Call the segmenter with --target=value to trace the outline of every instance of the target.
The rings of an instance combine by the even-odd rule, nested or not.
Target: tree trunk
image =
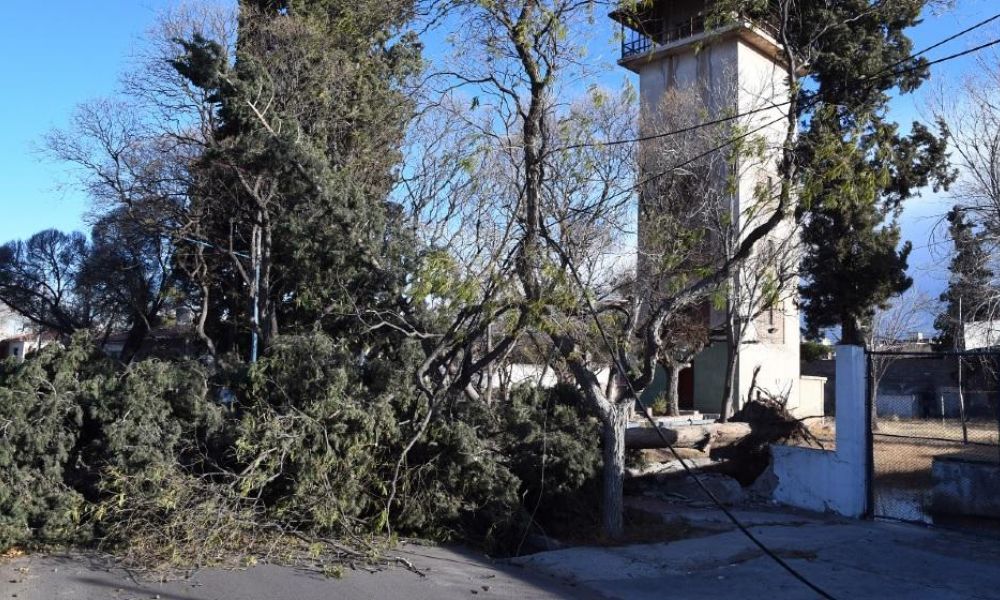
[[[736,370],[739,354],[739,342],[735,337],[730,328],[727,328],[727,361],[722,404],[720,408],[720,422],[726,423],[732,415],[734,408],[734,398],[738,395],[736,389]]]
[[[142,347],[150,331],[147,320],[141,318],[136,318],[130,329],[121,353],[120,360],[126,364],[131,363]]]
[[[659,428],[663,436],[663,440],[653,427],[637,427],[628,429],[625,438],[627,448],[634,449],[666,448],[668,444],[676,448],[688,448],[704,450],[710,446],[716,448],[737,444],[754,433],[753,425],[742,422],[733,422],[725,424],[685,425]],[[768,433],[767,428],[757,427],[762,436]]]
[[[864,336],[861,324],[858,319],[850,315],[844,315],[841,319],[841,336],[840,345],[847,345],[865,346]]]
[[[681,366],[676,364],[671,364],[664,367],[667,371],[668,379],[666,394],[667,405],[666,412],[668,416],[679,416],[680,412],[679,407],[679,387]]]
[[[602,449],[603,457],[602,524],[604,534],[611,539],[621,538],[624,533],[624,513],[623,490],[625,467],[625,438],[628,410],[628,403],[611,404],[610,412],[604,415],[602,433]]]

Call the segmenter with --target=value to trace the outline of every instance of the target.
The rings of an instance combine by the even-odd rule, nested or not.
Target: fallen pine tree
[[[668,427],[659,427],[662,438],[654,427],[634,427],[626,430],[626,448],[631,449],[648,449],[665,448],[669,446],[702,450],[732,445],[749,437],[753,433],[751,423],[737,423],[732,422],[698,425],[684,425]]]
[[[738,446],[745,449],[761,449],[769,444],[798,440],[819,443],[802,420],[795,417],[787,410],[784,402],[779,399],[764,398],[749,402],[728,422],[691,425],[659,426],[662,437],[654,427],[633,427],[626,430],[626,448],[631,449],[654,449],[671,447],[708,451]]]

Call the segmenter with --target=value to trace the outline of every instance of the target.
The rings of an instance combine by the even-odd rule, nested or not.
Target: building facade
[[[16,313],[5,304],[0,301],[0,361],[11,357],[21,361],[26,354],[33,351],[39,347],[37,328],[29,321]]]
[[[719,233],[703,236],[709,251],[724,256],[754,227],[772,215],[778,185],[777,166],[787,133],[788,78],[772,28],[741,16],[713,14],[712,0],[659,0],[628,10],[622,9],[610,15],[622,26],[622,66],[639,75],[643,136],[652,138],[639,153],[668,153],[681,160],[712,144],[706,130],[713,130],[717,140],[740,138],[740,142],[716,153],[726,158],[721,166],[709,166],[700,176],[709,187],[694,187],[691,193],[713,198],[731,231],[729,239],[720,239]],[[754,256],[735,275],[728,288],[727,309],[714,302],[703,311],[711,332],[711,344],[694,359],[690,369],[681,376],[681,406],[715,414],[721,409],[729,347],[727,327],[740,339],[735,382],[737,404],[760,393],[785,398],[794,414],[809,416],[822,411],[822,401],[800,399],[800,319],[795,296],[798,247],[791,219],[759,244]],[[643,256],[654,255],[659,241],[656,218],[639,217],[640,278],[655,279],[655,261],[643,261]],[[651,179],[664,168],[661,163],[654,174],[644,163],[642,180]],[[723,121],[712,128],[691,128],[704,122]],[[687,128],[692,131],[678,135],[662,135]],[[640,204],[648,201],[640,189]]]

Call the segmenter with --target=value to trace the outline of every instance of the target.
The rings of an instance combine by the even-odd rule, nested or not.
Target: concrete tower
[[[734,14],[720,18],[712,14],[713,0],[657,0],[611,13],[623,29],[621,65],[639,75],[643,128],[668,112],[689,111],[687,118],[679,119],[675,113],[666,121],[697,124],[717,117],[759,111],[738,120],[739,131],[760,130],[753,134],[759,148],[752,161],[739,158],[713,175],[719,195],[738,231],[747,232],[756,220],[768,217],[765,188],[777,185],[776,165],[786,133],[788,79],[772,27]],[[822,414],[822,405],[801,406],[799,359],[800,329],[795,291],[798,281],[786,280],[781,298],[757,310],[753,319],[745,319],[736,372],[737,410],[747,398],[766,392],[787,397],[790,410],[801,415]],[[696,357],[690,368],[681,374],[681,406],[715,414],[720,410],[725,380],[727,350],[725,311],[706,306],[703,313],[711,326],[713,343]],[[790,222],[761,245],[769,248],[794,246],[794,231]],[[655,240],[655,230],[639,218],[639,254]],[[774,258],[762,250],[746,270],[758,273]],[[737,274],[732,290],[753,284],[750,274]],[[696,98],[695,102],[679,106],[680,98]],[[649,142],[643,152],[656,151],[655,142]],[[732,297],[747,298],[748,292],[731,292]],[[650,276],[644,269],[640,259],[639,278]],[[662,385],[647,393],[647,398],[663,390]]]

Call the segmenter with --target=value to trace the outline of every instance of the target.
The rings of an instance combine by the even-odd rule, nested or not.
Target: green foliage
[[[800,346],[800,359],[804,362],[812,362],[826,358],[831,352],[831,348],[819,342],[810,340],[804,340]]]
[[[804,182],[801,198],[806,219],[801,238],[806,247],[802,267],[807,279],[801,288],[808,331],[815,336],[823,329],[837,325],[842,327],[842,342],[862,343],[864,329],[877,308],[884,308],[889,300],[907,290],[913,281],[906,275],[907,261],[912,245],[908,242],[900,246],[900,231],[896,221],[902,202],[930,182],[947,185],[952,177],[947,167],[946,132],[939,138],[917,123],[909,136],[898,135],[896,126],[874,120],[871,131],[860,135],[844,132],[828,113],[824,113],[803,138],[802,149],[813,168]]]
[[[602,459],[596,440],[600,439],[600,425],[596,417],[588,412],[578,390],[573,386],[562,384],[544,391],[526,387],[517,388],[500,409],[500,430],[510,468],[521,483],[521,494],[528,510],[535,511],[534,521],[542,524],[545,530],[557,534],[569,525],[582,526],[595,523],[598,513],[598,483]]]
[[[668,415],[668,399],[666,395],[662,393],[657,395],[653,402],[651,403],[650,408],[655,415]]]
[[[211,373],[197,363],[142,361],[127,367],[96,355],[86,338],[77,338],[66,348],[52,346],[20,365],[3,363],[0,373],[0,513],[0,546],[100,541],[135,560],[203,563],[293,531],[319,539],[365,539],[391,531],[443,540],[457,537],[487,543],[496,551],[511,551],[534,523],[551,532],[596,516],[599,424],[583,411],[575,389],[561,386],[547,392],[521,388],[492,408],[459,395],[436,407],[429,429],[414,444],[402,466],[392,510],[387,509],[397,461],[429,409],[399,368],[388,371],[379,360],[359,366],[345,346],[324,335],[282,337],[270,354],[244,374]],[[217,381],[239,380],[240,405],[232,410],[213,401]],[[403,348],[391,362],[410,360],[409,349]]]
[[[250,372],[249,400],[236,443],[241,468],[246,475],[241,494],[264,499],[271,517],[325,536],[379,533],[388,522],[395,532],[445,539],[456,537],[487,542],[495,549],[508,551],[526,526],[526,517],[538,502],[537,520],[545,522],[592,514],[597,493],[588,494],[601,462],[593,441],[598,435],[596,420],[582,413],[575,390],[561,387],[547,393],[518,389],[492,413],[484,404],[456,396],[436,409],[429,429],[412,447],[401,470],[396,501],[390,512],[385,511],[397,460],[413,433],[412,423],[421,421],[429,408],[403,376],[381,372],[375,378],[351,369],[346,350],[324,335],[286,338]],[[387,376],[391,384],[377,386],[364,383]]]
[[[235,56],[224,56],[218,43],[198,38],[181,42],[183,54],[173,63],[178,72],[215,101],[219,125],[194,169],[201,183],[191,190],[191,213],[198,216],[198,238],[249,256],[256,227],[262,231],[263,341],[266,348],[279,326],[282,333],[305,333],[319,323],[330,334],[352,329],[358,310],[398,310],[400,291],[414,269],[416,246],[398,207],[388,200],[400,161],[403,136],[413,110],[411,98],[401,90],[404,83],[421,69],[420,46],[415,37],[402,31],[412,11],[412,2],[378,3],[368,0],[350,3],[307,0],[281,2],[246,0],[242,4]],[[209,254],[205,271],[192,268],[208,284],[211,308],[206,329],[221,352],[238,349],[238,341],[246,339],[249,320],[245,275],[233,267],[231,256]]]
[[[88,392],[82,375],[88,351],[78,344],[68,350],[46,349],[21,366],[10,361],[0,364],[0,451],[0,550],[16,544],[64,542],[75,540],[81,533],[79,527],[85,498],[66,482],[67,471],[74,458],[84,416],[80,397]]]
[[[88,339],[77,336],[66,349],[52,345],[22,364],[5,363],[0,369],[0,423],[5,433],[0,439],[0,548],[16,544],[69,542],[85,538],[91,522],[85,507],[106,497],[105,477],[110,473],[132,475],[178,461],[193,466],[222,424],[222,409],[209,400],[206,374],[195,364],[148,361],[124,368],[96,355]]]
[[[950,274],[948,287],[939,298],[945,305],[944,311],[935,319],[935,327],[939,332],[939,344],[948,349],[962,349],[961,340],[964,329],[964,324],[990,318],[992,310],[991,299],[995,294],[993,283],[994,274],[990,264],[991,257],[984,245],[982,234],[976,231],[960,207],[956,206],[948,214],[949,234],[954,246],[954,255],[949,266]]]
[[[398,444],[401,435],[388,396],[370,397],[349,365],[350,361],[345,349],[325,336],[283,338],[272,353],[251,370],[246,404],[236,439],[237,459],[244,469],[241,494],[262,498],[277,520],[303,525],[325,535],[341,535],[385,509],[380,488],[384,488],[382,479],[390,462],[389,452]]]

